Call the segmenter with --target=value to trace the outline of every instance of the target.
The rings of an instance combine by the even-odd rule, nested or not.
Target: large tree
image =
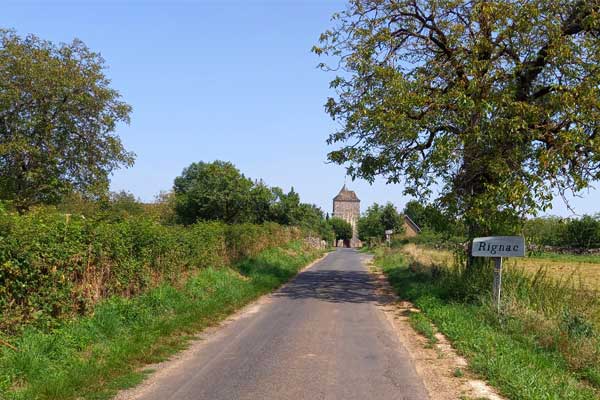
[[[182,175],[175,179],[174,186],[176,212],[181,222],[185,224],[192,224],[199,220],[219,220],[229,223],[253,222],[254,216],[252,212],[253,199],[252,194],[253,182],[242,174],[232,163],[217,160],[211,163],[201,162],[193,163],[182,171]]]
[[[120,100],[120,94],[110,87],[110,81],[105,75],[104,60],[78,40],[68,44],[56,45],[32,35],[22,38],[11,31],[0,30],[0,199],[12,201],[21,213],[36,203],[56,203],[67,193],[74,191],[87,195],[101,195],[108,191],[108,176],[116,167],[133,165],[133,155],[124,149],[120,140],[114,133],[119,122],[128,122],[131,107]]]
[[[600,2],[596,0],[512,0],[496,1],[474,0],[352,0],[347,10],[334,16],[335,26],[321,36],[321,42],[313,51],[331,57],[338,76],[330,83],[337,93],[325,106],[330,115],[341,122],[341,128],[330,136],[328,142],[343,145],[328,155],[331,161],[345,165],[352,176],[373,180],[376,175],[384,175],[390,183],[404,181],[407,194],[428,197],[434,187],[440,188],[438,198],[447,209],[464,217],[470,236],[511,231],[521,217],[549,207],[554,196],[582,190],[600,177]]]

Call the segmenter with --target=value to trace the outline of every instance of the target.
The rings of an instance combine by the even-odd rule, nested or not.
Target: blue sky
[[[288,189],[293,185],[304,201],[314,203],[330,212],[332,198],[343,184],[345,172],[342,167],[326,163],[326,153],[331,150],[324,142],[335,126],[322,107],[330,91],[327,83],[332,76],[317,69],[318,58],[309,51],[321,32],[329,27],[331,14],[344,8],[345,2],[336,0],[274,1],[112,1],[5,1],[0,14],[0,28],[14,28],[21,35],[32,33],[54,42],[67,42],[77,37],[105,57],[112,84],[133,107],[130,126],[120,126],[118,132],[126,147],[138,154],[133,168],[114,173],[111,185],[113,190],[127,190],[146,201],[151,201],[160,190],[170,190],[174,178],[191,162],[220,159],[232,162],[249,177],[263,179],[267,184]],[[391,201],[401,208],[408,199],[402,195],[402,185],[385,185],[381,180],[372,185],[362,181],[348,182],[348,186],[357,191],[364,209],[371,203]],[[592,191],[572,201],[577,214],[600,212],[600,191]],[[550,213],[565,216],[571,214],[558,199]]]

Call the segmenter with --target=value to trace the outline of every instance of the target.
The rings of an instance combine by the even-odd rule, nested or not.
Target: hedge
[[[187,227],[162,225],[144,217],[133,217],[117,222],[96,221],[80,216],[71,216],[55,212],[34,212],[22,215],[0,211],[0,333],[9,334],[30,326],[48,330],[66,318],[91,312],[98,301],[113,296],[131,297],[163,282],[176,284],[199,268],[228,265],[255,254],[266,248],[281,245],[302,235],[297,228],[283,227],[273,223],[261,225],[228,225],[217,222],[202,222]]]

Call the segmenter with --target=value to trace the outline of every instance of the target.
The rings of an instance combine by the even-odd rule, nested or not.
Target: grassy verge
[[[258,256],[246,259],[233,268],[207,268],[199,271],[180,287],[163,285],[134,298],[115,297],[98,304],[93,315],[75,320],[48,333],[30,329],[13,342],[18,352],[4,347],[0,352],[0,398],[13,400],[38,399],[103,399],[111,397],[118,389],[136,384],[144,377],[139,368],[148,363],[156,362],[184,347],[191,334],[215,323],[242,306],[279,286],[295,275],[299,269],[318,256],[320,252],[308,249],[296,242],[283,247],[263,251]]]
[[[429,319],[423,314],[419,312],[412,312],[409,316],[409,321],[414,330],[418,332],[427,338],[430,346],[432,346],[437,343],[438,339],[435,336],[435,331]]]
[[[421,311],[420,321],[411,321],[428,337],[434,331],[426,324],[430,321],[453,342],[454,347],[469,360],[473,371],[483,376],[509,398],[529,400],[564,399],[599,399],[600,392],[598,356],[600,351],[595,314],[599,307],[594,295],[572,292],[540,277],[536,281],[515,273],[506,275],[504,311],[498,315],[488,301],[490,294],[488,288],[491,281],[491,271],[479,271],[471,276],[452,268],[424,268],[397,250],[378,250],[375,262],[384,272],[401,297],[412,301]]]

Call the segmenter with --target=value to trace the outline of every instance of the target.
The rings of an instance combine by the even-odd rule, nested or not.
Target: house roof
[[[338,194],[334,197],[333,201],[341,201],[356,202],[360,202],[360,201],[355,192],[347,189],[346,185],[344,183],[344,185]]]
[[[405,213],[404,217],[405,221],[418,233],[421,232],[421,228],[407,215]]]

